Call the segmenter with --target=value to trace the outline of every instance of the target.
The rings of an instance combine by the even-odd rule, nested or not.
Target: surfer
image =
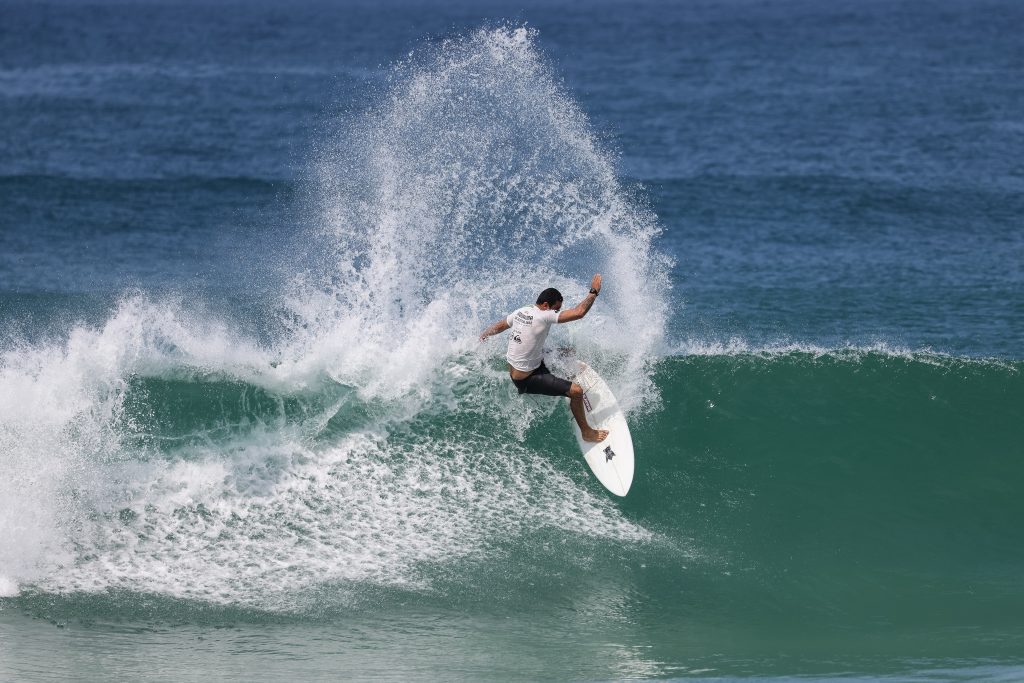
[[[547,288],[540,293],[535,304],[522,307],[485,329],[480,336],[481,341],[512,328],[506,358],[511,379],[520,393],[560,396],[569,396],[570,408],[585,441],[596,442],[604,440],[608,434],[607,430],[596,430],[590,427],[586,420],[583,399],[583,390],[578,384],[553,375],[544,363],[543,354],[545,340],[553,323],[564,323],[582,319],[591,308],[601,289],[602,277],[597,273],[592,278],[590,292],[578,305],[562,312],[563,297],[556,288]]]

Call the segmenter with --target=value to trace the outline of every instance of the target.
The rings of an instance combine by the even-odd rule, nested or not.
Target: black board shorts
[[[520,394],[536,394],[554,396],[568,396],[572,383],[568,380],[553,375],[543,362],[529,376],[520,380],[512,379]]]

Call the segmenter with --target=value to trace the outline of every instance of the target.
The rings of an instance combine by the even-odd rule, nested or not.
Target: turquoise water
[[[1024,153],[1019,7],[1010,3],[828,6],[733,1],[721,4],[457,5],[139,6],[11,5],[14,30],[0,42],[0,198],[0,679],[384,679],[505,680],[730,679],[779,680],[1018,680],[1024,676],[1024,569],[1022,300]],[[596,271],[606,286],[586,320],[558,328],[555,339],[598,368],[627,410],[638,459],[633,489],[621,500],[603,490],[580,459],[564,401],[518,397],[503,370],[503,339],[477,343],[480,330],[549,285],[580,299]]]

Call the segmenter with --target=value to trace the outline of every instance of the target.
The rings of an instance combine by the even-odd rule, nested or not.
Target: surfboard
[[[579,446],[586,462],[595,476],[609,491],[618,496],[625,496],[631,485],[634,472],[634,449],[626,419],[609,387],[594,369],[578,360],[578,369],[574,381],[584,389],[583,403],[588,422],[594,429],[607,429],[609,433],[605,440],[600,442],[588,442],[583,440],[581,431],[573,419],[573,426]]]

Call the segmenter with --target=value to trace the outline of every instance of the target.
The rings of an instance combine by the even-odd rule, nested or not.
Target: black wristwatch
[[[595,297],[599,295],[599,291],[593,288],[591,288],[589,293],[595,295]]]

